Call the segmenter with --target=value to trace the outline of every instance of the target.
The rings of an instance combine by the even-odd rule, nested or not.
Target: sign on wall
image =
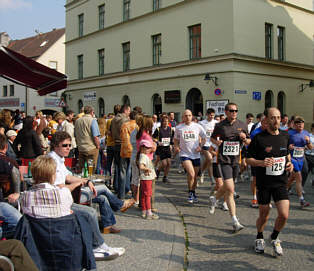
[[[18,107],[20,106],[20,102],[19,98],[7,98],[5,99],[0,99],[0,107]]]
[[[47,107],[58,107],[60,102],[60,99],[58,98],[45,98],[44,103],[46,108]]]
[[[206,111],[209,108],[211,108],[215,110],[215,115],[224,114],[225,109],[225,105],[230,101],[227,99],[225,100],[207,100],[206,103]]]
[[[85,92],[83,95],[83,100],[86,101],[96,101],[96,91],[92,91],[90,92]]]

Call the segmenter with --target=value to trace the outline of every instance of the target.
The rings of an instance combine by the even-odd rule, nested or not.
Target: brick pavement
[[[253,250],[253,246],[256,235],[255,223],[259,210],[248,207],[251,198],[249,194],[249,182],[239,183],[236,189],[242,196],[237,201],[237,214],[241,222],[247,227],[236,235],[231,232],[232,226],[230,217],[228,213],[218,209],[213,216],[208,213],[208,203],[209,183],[207,182],[197,188],[197,192],[200,202],[193,205],[187,203],[187,188],[185,175],[175,174],[173,170],[170,176],[171,184],[167,185],[162,184],[158,185],[160,190],[177,208],[183,215],[187,231],[189,244],[188,251],[188,270],[193,270],[197,271],[206,270],[308,270],[314,270],[314,191],[308,182],[306,186],[306,199],[311,202],[311,208],[300,211],[296,196],[291,196],[290,216],[287,225],[279,237],[283,242],[284,256],[280,258],[276,258],[272,257],[272,250],[268,242],[265,253],[261,255],[257,255]],[[272,208],[268,225],[265,230],[264,235],[265,240],[270,237],[276,215],[276,209]]]

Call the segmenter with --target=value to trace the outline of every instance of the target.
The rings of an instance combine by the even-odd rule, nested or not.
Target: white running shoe
[[[204,182],[204,173],[202,173],[200,177],[200,183],[203,184]]]
[[[210,199],[209,204],[209,212],[210,214],[214,214],[215,210],[215,209],[217,206],[217,201],[215,197],[214,196],[210,196],[209,201]]]
[[[277,238],[276,240],[272,240],[271,242],[272,248],[273,246],[273,250],[274,256],[281,256],[283,255],[283,251],[280,243],[282,242]]]
[[[122,256],[125,252],[125,248],[121,247],[109,247],[107,252],[111,254],[119,254],[117,255]]]
[[[265,247],[265,243],[264,239],[256,239],[255,242],[255,252],[259,254],[260,254],[264,253]]]
[[[226,202],[223,202],[222,206],[222,210],[225,211],[229,211],[229,210],[228,206]]]
[[[244,229],[244,227],[241,223],[240,225],[240,222],[237,222],[233,224],[233,229],[235,234],[236,233],[243,229]]]

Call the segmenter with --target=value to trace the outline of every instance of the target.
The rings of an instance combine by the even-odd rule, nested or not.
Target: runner
[[[192,112],[189,110],[185,110],[183,114],[183,119],[184,123],[176,127],[174,138],[174,145],[175,153],[179,153],[181,162],[187,173],[187,179],[189,192],[188,199],[188,203],[194,203],[198,202],[195,190],[197,183],[197,175],[199,170],[200,164],[200,154],[202,147],[205,143],[206,139],[206,134],[203,128],[199,124],[192,122]]]
[[[232,220],[234,232],[238,232],[244,228],[244,226],[240,224],[236,215],[236,208],[234,198],[234,179],[238,176],[239,168],[239,161],[241,145],[243,144],[247,145],[251,142],[248,136],[247,125],[241,121],[237,120],[238,106],[234,103],[228,103],[225,107],[225,111],[227,118],[219,123],[217,123],[211,137],[212,142],[219,147],[218,160],[218,166],[224,181],[223,186],[217,191],[216,195],[210,197],[210,208],[209,210],[210,214],[214,214],[217,200],[224,195],[227,203]]]
[[[294,126],[295,128],[288,131],[290,137],[289,140],[289,147],[290,153],[292,157],[292,161],[294,168],[294,170],[289,179],[287,188],[289,189],[294,180],[296,180],[296,191],[299,198],[301,209],[310,206],[309,202],[306,202],[302,193],[302,177],[301,173],[304,162],[304,149],[306,145],[311,151],[312,147],[310,140],[310,135],[308,131],[304,130],[304,120],[301,116],[296,116],[294,120]]]
[[[156,153],[158,153],[160,158],[161,164],[161,168],[162,168],[164,172],[163,180],[164,184],[169,182],[168,177],[168,173],[170,169],[171,161],[171,144],[173,144],[174,128],[169,127],[169,120],[167,116],[163,116],[161,122],[161,127],[156,128],[156,129],[153,135],[154,140],[157,144],[157,148]],[[159,167],[157,170],[159,176],[160,169]]]
[[[293,168],[289,151],[289,134],[285,131],[280,131],[280,111],[276,108],[268,108],[265,112],[267,123],[267,130],[256,135],[253,139],[248,149],[248,157],[247,162],[252,166],[256,167],[256,177],[257,195],[259,206],[259,216],[256,222],[257,232],[257,236],[255,242],[255,249],[256,253],[264,253],[265,247],[263,232],[269,217],[271,197],[276,205],[278,214],[275,223],[273,231],[271,235],[271,242],[275,256],[279,256],[283,255],[281,242],[278,238],[279,233],[284,227],[288,218],[289,212],[289,202],[288,193],[286,188],[287,180],[287,176],[286,171],[292,172]]]
[[[213,157],[209,151],[210,145],[211,147],[211,142],[210,138],[214,130],[215,124],[218,122],[214,119],[215,115],[215,110],[211,108],[208,108],[206,114],[206,119],[198,123],[203,127],[206,132],[206,138],[207,136],[206,142],[202,149],[202,154],[204,155],[205,159],[205,160],[201,168],[201,173],[200,182],[203,183],[204,181],[204,173],[207,168],[208,171],[208,175],[210,179],[210,181],[213,185],[215,183],[213,175],[212,165],[212,161]]]

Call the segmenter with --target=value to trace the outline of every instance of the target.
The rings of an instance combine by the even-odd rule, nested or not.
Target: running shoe
[[[200,177],[200,183],[203,184],[204,182],[204,173],[202,173]]]
[[[265,247],[265,243],[264,239],[256,239],[255,242],[255,252],[259,254],[260,254],[264,253]]]
[[[210,214],[214,214],[215,210],[215,209],[217,206],[217,202],[215,197],[214,196],[210,196],[209,203],[209,212]]]
[[[237,222],[233,224],[233,229],[235,234],[236,233],[243,229],[244,229],[244,227],[241,223],[240,225],[240,222]]]
[[[153,213],[154,214],[148,215],[146,215],[146,220],[155,220],[159,219],[159,216],[158,215]]]
[[[197,197],[195,193],[193,196],[193,203],[198,203],[199,202]]]
[[[166,176],[164,176],[162,181],[164,182],[162,183],[169,183],[168,177]]]
[[[189,192],[188,201],[189,203],[193,203],[194,196],[192,192]]]
[[[255,199],[251,200],[251,202],[250,206],[253,208],[258,208],[259,207],[258,204],[257,200],[253,200]]]
[[[305,201],[305,200],[301,201],[300,200],[300,205],[301,209],[305,208],[310,206],[310,203]]]
[[[283,251],[280,243],[282,242],[278,239],[275,240],[271,240],[271,244],[273,248],[273,252],[274,256],[281,256],[283,255]]]
[[[222,206],[222,210],[225,211],[229,211],[229,210],[228,206],[226,202],[223,202]]]
[[[240,197],[239,193],[238,195],[237,192],[234,192],[234,197],[235,199],[239,199]]]
[[[156,170],[156,180],[158,180],[160,173],[160,172],[157,168]]]

